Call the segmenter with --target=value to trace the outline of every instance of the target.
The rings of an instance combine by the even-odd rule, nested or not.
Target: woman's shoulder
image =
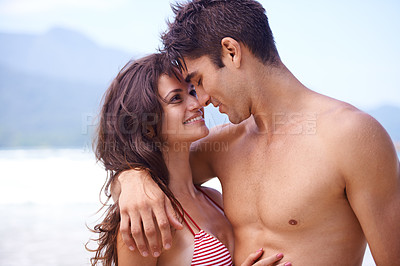
[[[148,266],[153,266],[157,265],[157,261],[158,259],[151,256],[143,257],[136,249],[135,251],[131,251],[126,245],[122,238],[121,232],[119,231],[117,235],[117,247],[118,265],[121,266],[135,265]]]
[[[223,201],[222,194],[217,190],[216,189],[205,186],[200,186],[201,190],[205,193],[206,193],[208,197],[209,197],[214,201],[220,206],[223,208]]]

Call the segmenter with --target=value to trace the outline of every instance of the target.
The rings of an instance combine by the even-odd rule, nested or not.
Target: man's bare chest
[[[347,204],[343,189],[344,185],[334,161],[330,160],[323,148],[308,142],[297,142],[288,140],[275,144],[271,147],[266,147],[260,143],[242,143],[248,145],[240,145],[232,146],[230,152],[217,168],[217,173],[223,185],[225,211],[234,226],[236,222],[240,224],[260,219],[265,226],[273,228],[280,227],[284,230],[306,226],[311,226],[322,219],[329,219],[329,216],[334,216],[335,208],[339,208],[338,201],[342,207]]]

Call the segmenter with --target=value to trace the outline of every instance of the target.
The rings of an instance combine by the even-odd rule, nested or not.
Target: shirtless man
[[[252,251],[262,247],[267,255],[279,251],[283,252],[286,259],[296,265],[361,265],[367,241],[377,265],[400,265],[400,176],[399,163],[393,143],[387,133],[377,121],[349,104],[324,96],[310,90],[294,77],[281,61],[277,52],[264,10],[260,4],[252,0],[219,1],[215,0],[194,0],[177,8],[176,18],[163,38],[165,49],[183,70],[184,76],[196,86],[200,103],[206,105],[210,102],[222,112],[227,114],[232,124],[214,128],[208,136],[192,146],[191,163],[195,183],[202,183],[217,175],[222,185],[225,213],[233,227],[235,240],[234,260],[237,265]],[[131,170],[123,173],[119,178],[121,189],[120,201],[123,237],[128,246],[137,247],[141,253],[161,251],[161,242],[166,249],[170,246],[171,233],[168,221],[175,227],[179,228],[168,203],[156,185],[142,172]],[[210,144],[219,143],[228,149],[212,150]]]

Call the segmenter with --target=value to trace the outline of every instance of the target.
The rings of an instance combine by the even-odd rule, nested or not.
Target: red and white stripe
[[[195,235],[194,242],[194,252],[191,265],[194,266],[232,266],[233,264],[231,256],[228,250],[225,245],[213,236],[209,234],[202,230],[201,230]]]

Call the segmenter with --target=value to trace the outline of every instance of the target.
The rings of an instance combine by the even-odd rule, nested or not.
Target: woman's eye
[[[182,99],[180,95],[178,94],[174,95],[170,100],[170,102],[174,102],[179,101]]]

